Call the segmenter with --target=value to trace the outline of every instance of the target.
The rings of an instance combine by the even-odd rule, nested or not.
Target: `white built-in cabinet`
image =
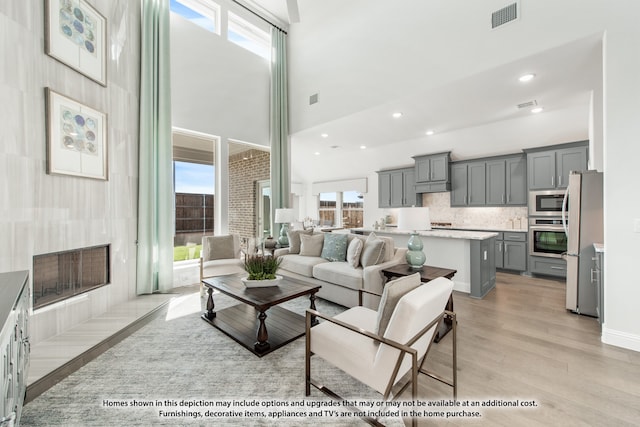
[[[30,351],[28,322],[29,318],[29,294],[28,271],[0,273],[0,320],[4,321],[0,334],[0,353],[2,358],[0,365],[0,384],[1,388],[0,405],[0,427],[19,426],[25,394]]]

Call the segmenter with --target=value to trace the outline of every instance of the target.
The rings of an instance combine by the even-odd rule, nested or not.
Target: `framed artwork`
[[[106,60],[107,56],[106,47],[106,19],[100,13],[84,0],[45,0],[45,50],[47,54],[102,85],[106,87]]]
[[[103,180],[108,180],[107,147],[107,118],[105,113],[100,112],[77,101],[62,95],[46,87],[47,153],[47,174],[64,174]]]

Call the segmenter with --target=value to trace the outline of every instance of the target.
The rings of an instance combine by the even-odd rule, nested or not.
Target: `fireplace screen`
[[[34,310],[105,285],[109,283],[109,245],[99,246],[34,256],[33,271],[33,306]]]

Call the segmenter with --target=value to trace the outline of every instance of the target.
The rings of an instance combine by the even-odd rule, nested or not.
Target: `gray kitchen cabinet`
[[[567,270],[566,261],[560,258],[533,256],[529,256],[529,270],[531,273],[540,274],[558,277],[566,277]]]
[[[380,171],[378,173],[378,196],[379,208],[386,208],[405,207],[417,205],[417,200],[414,183],[414,167]]]
[[[467,185],[468,191],[467,197],[468,201],[468,206],[482,206],[486,204],[486,180],[485,176],[486,170],[486,162],[474,162],[468,164],[468,181]]]
[[[486,161],[486,205],[498,205],[505,204],[506,200],[506,164],[505,160]]]
[[[467,163],[456,163],[451,166],[451,182],[450,203],[451,207],[456,207],[467,206],[467,187],[468,183],[467,178]]]
[[[403,206],[408,207],[421,205],[421,203],[418,203],[415,188],[415,172],[414,168],[410,168],[403,171]]]
[[[568,185],[570,171],[582,171],[586,170],[588,161],[587,156],[587,146],[579,147],[563,149],[557,151],[556,155],[558,180],[557,184],[557,188],[566,188]]]
[[[483,240],[470,240],[471,258],[471,269],[470,296],[473,298],[483,298],[489,291],[495,287],[496,279],[495,237]]]
[[[502,239],[498,239],[498,237],[496,237],[495,244],[495,252],[496,268],[503,268],[504,262],[504,243]]]
[[[452,181],[450,197],[450,204],[452,207],[473,206],[482,206],[486,204],[485,162],[461,162],[451,166]]]
[[[604,271],[603,272],[604,263],[604,252],[601,250],[596,250],[595,256],[593,259],[593,265],[591,271],[591,280],[592,284],[596,286],[597,292],[597,311],[600,325],[604,324],[604,282],[603,284],[604,276],[603,277]]]
[[[526,158],[522,155],[515,156],[481,159],[470,161],[451,163],[451,207],[478,206],[497,206],[518,205],[523,206],[527,204],[526,169]]]
[[[391,207],[391,171],[379,171],[378,174],[378,202],[379,208],[386,208]]]
[[[517,156],[505,159],[506,183],[506,205],[519,205],[526,206],[528,200],[527,195],[527,175],[526,171],[527,167],[526,159],[524,155]]]
[[[527,268],[527,242],[518,242],[506,240],[504,242],[503,269],[525,272]]]
[[[428,155],[414,156],[415,164],[415,183],[435,182],[442,181],[446,182],[449,181],[449,172],[450,152],[433,154]]]
[[[527,166],[529,190],[554,189],[559,189],[566,188],[568,184],[569,171],[582,171],[587,169],[587,145],[579,145],[565,148],[543,151],[536,151],[528,152],[527,157]]]
[[[391,172],[390,176],[391,182],[391,207],[396,207],[404,205],[403,201],[404,195],[404,181],[403,172],[400,170]]]
[[[29,353],[30,349],[28,324],[29,318],[29,294],[28,271],[0,273],[0,319],[4,320],[0,333],[0,349],[2,362],[0,366],[0,386],[2,386],[2,393],[0,397],[0,425],[5,426],[19,425],[26,389],[27,374],[29,365]]]
[[[521,232],[516,231],[512,232],[498,232],[495,245],[496,267],[502,269],[523,272],[527,270],[527,233],[524,231]]]

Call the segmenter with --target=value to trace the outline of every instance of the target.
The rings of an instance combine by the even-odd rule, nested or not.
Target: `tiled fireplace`
[[[105,285],[110,282],[109,259],[110,245],[104,245],[33,256],[33,310],[52,304]]]

